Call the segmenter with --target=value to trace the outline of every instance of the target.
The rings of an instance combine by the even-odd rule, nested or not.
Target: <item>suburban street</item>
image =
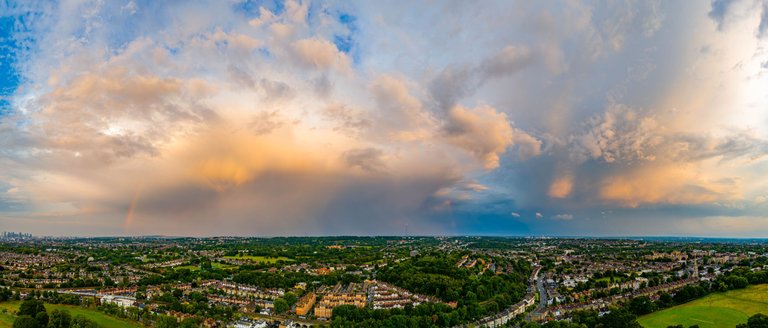
[[[536,274],[536,280],[535,284],[540,297],[537,307],[530,313],[526,317],[525,321],[532,321],[540,315],[546,311],[548,299],[546,290],[544,287],[544,277],[540,274]]]

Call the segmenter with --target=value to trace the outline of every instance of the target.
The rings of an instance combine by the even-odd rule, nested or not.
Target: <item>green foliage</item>
[[[162,315],[156,319],[155,323],[155,327],[160,328],[177,328],[179,325],[177,320],[173,317]]]
[[[285,299],[281,298],[278,298],[274,300],[274,307],[275,313],[280,314],[284,313],[290,309],[290,307],[288,303]]]
[[[353,282],[363,282],[359,276],[341,273],[334,273],[323,276],[316,276],[300,272],[271,272],[250,270],[247,266],[243,266],[242,269],[238,274],[234,275],[232,280],[239,283],[258,286],[268,288],[282,288],[286,289],[291,288],[300,282],[307,282],[319,281],[324,285],[334,285],[340,282],[346,284]]]
[[[187,318],[183,320],[182,320],[180,324],[179,325],[180,328],[199,328],[203,321],[197,318]]]
[[[377,310],[366,308],[361,309],[355,306],[349,305],[338,306],[333,309],[333,320],[331,324],[332,327],[449,327],[458,325],[466,321],[466,312],[460,310],[454,311],[445,304],[426,303],[428,304],[421,304],[415,307],[406,307],[405,309]]]
[[[72,324],[71,322],[70,328],[97,328],[99,327],[97,323],[92,320],[89,319],[82,315],[76,315],[72,320]]]
[[[35,299],[30,299],[22,302],[17,313],[20,317],[26,315],[31,317],[35,317],[39,312],[46,312],[43,301]]]
[[[403,261],[380,271],[377,277],[382,280],[418,293],[435,296],[445,301],[458,301],[461,308],[466,309],[466,319],[474,319],[507,307],[522,299],[527,287],[527,279],[531,271],[530,263],[524,260],[513,261],[509,263],[514,271],[504,275],[497,275],[489,271],[482,274],[479,267],[471,268],[457,267],[456,263],[461,259],[462,254],[445,255],[439,252]]]
[[[283,299],[288,303],[289,307],[294,305],[297,301],[298,300],[297,296],[293,293],[292,292],[288,292],[284,294]]]
[[[12,299],[13,295],[13,294],[10,289],[11,288],[0,288],[0,302],[6,301]]]
[[[48,328],[69,328],[71,323],[71,317],[68,311],[55,309],[51,311],[49,317]]]
[[[757,313],[749,318],[746,324],[740,324],[735,327],[739,328],[768,328],[768,316],[765,315],[761,313]]]
[[[22,316],[17,317],[13,324],[13,328],[41,328],[38,323],[36,319],[31,316],[27,315],[20,315]]]
[[[35,317],[35,319],[38,323],[38,326],[41,327],[47,327],[49,322],[49,317],[47,313],[45,312],[38,312]]]
[[[628,303],[627,308],[629,311],[638,316],[650,313],[656,310],[657,306],[648,296],[644,296],[634,298]]]
[[[573,323],[564,321],[553,321],[545,323],[540,327],[544,328],[586,328],[588,327],[584,324]]]
[[[615,309],[611,311],[607,314],[600,318],[599,323],[596,327],[599,328],[643,328],[637,321],[637,317],[633,314],[626,310],[621,308],[619,309]]]

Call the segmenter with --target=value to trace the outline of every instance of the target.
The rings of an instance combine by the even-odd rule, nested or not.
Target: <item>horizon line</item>
[[[33,233],[31,239],[43,239],[47,238],[58,239],[83,239],[116,238],[153,238],[176,239],[199,239],[222,238],[245,238],[262,239],[285,238],[438,238],[442,237],[446,238],[467,237],[500,238],[523,239],[529,238],[542,239],[546,238],[569,239],[655,239],[659,238],[682,239],[726,239],[749,240],[768,240],[768,237],[720,236],[676,235],[558,235],[554,234],[550,235],[545,234],[513,235],[455,234],[431,235],[357,235],[350,234],[328,235],[214,235],[202,236],[153,234],[155,235],[34,235]]]

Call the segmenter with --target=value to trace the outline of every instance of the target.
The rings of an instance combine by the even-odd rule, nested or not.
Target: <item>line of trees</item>
[[[35,299],[29,299],[22,302],[17,313],[17,317],[14,322],[13,328],[100,328],[97,323],[81,315],[73,317],[65,310],[60,310],[56,309],[52,310],[50,314],[46,311],[43,301]]]

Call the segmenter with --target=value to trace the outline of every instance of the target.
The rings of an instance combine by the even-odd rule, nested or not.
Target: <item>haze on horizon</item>
[[[0,1],[0,230],[32,232],[41,235],[454,235],[680,235],[742,237],[768,237],[768,0],[663,1],[437,1],[193,1],[85,0],[35,1]]]

